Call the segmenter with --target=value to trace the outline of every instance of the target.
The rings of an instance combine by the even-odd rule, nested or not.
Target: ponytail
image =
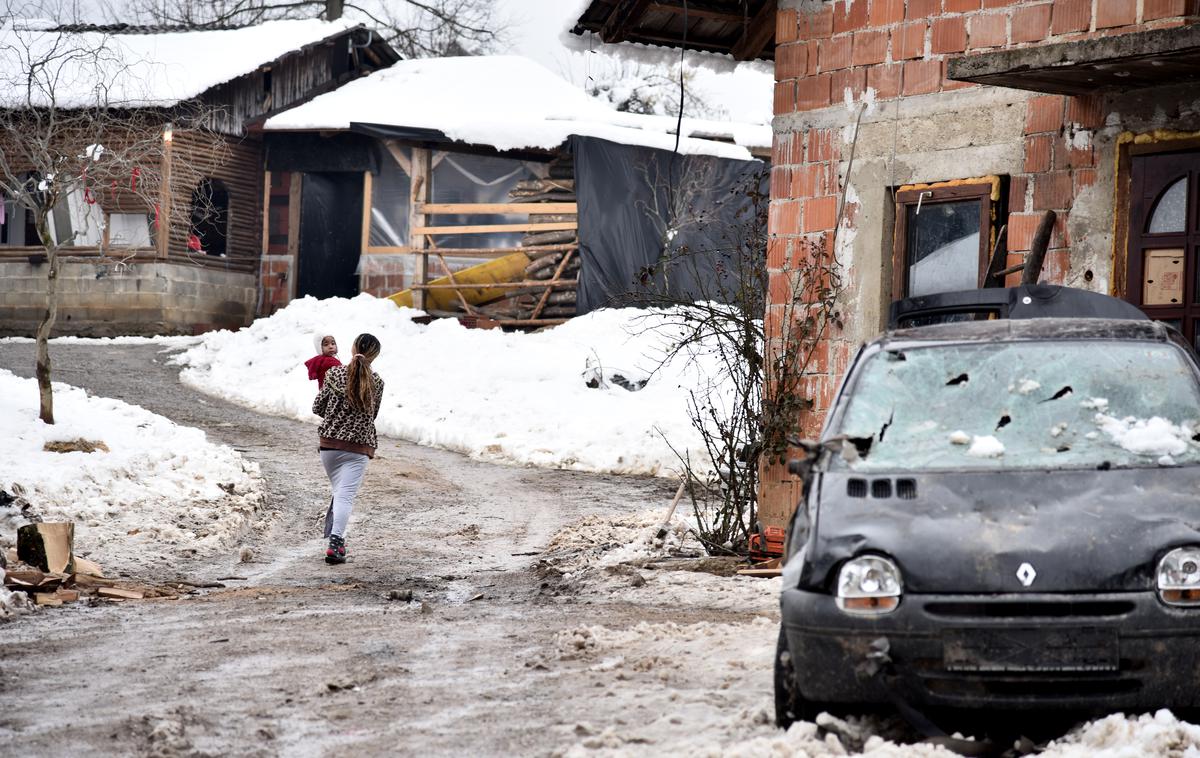
[[[375,387],[370,366],[382,349],[379,340],[371,334],[364,333],[355,338],[353,345],[353,355],[347,367],[346,396],[351,408],[368,415],[375,413]]]

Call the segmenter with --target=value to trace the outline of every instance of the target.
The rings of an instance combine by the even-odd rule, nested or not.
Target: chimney
[[[343,12],[344,0],[325,0],[325,12],[326,20],[331,21],[341,19]]]

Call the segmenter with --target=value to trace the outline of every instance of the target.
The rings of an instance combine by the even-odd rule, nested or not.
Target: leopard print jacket
[[[384,381],[375,372],[371,374],[375,387],[373,403],[374,407],[371,414],[362,413],[351,406],[346,396],[347,366],[337,366],[329,369],[322,389],[313,402],[312,412],[324,419],[319,428],[322,446],[362,453],[373,457],[377,442],[374,420],[378,414],[384,388]]]

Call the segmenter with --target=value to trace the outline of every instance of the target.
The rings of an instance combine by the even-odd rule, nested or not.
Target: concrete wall
[[[1027,47],[1168,27],[1195,21],[1196,4],[1190,0],[1058,0],[1030,2],[1019,0],[780,0],[776,33],[776,82],[769,253],[772,304],[767,321],[768,336],[778,340],[786,327],[780,299],[791,271],[817,245],[835,248],[842,275],[842,327],[832,329],[802,387],[815,406],[798,420],[802,436],[817,436],[844,370],[857,347],[882,331],[892,294],[892,255],[895,207],[891,190],[906,185],[998,176],[1007,184],[1006,213],[994,225],[1006,224],[1009,265],[1023,260],[1042,212],[1053,209],[1058,216],[1041,279],[1120,295],[1125,240],[1115,224],[1118,157],[1132,139],[1169,141],[1170,134],[1200,131],[1200,94],[1194,85],[1164,86],[1128,93],[1067,97],[946,80],[947,60],[976,52]],[[765,523],[776,523],[794,507],[795,485],[780,465],[763,470],[759,507]],[[835,238],[836,208],[844,191],[847,206]]]
[[[182,263],[142,262],[126,264],[73,261],[61,262],[58,282],[59,308],[53,335],[97,336],[193,334],[217,328],[237,328],[250,324],[259,295],[254,274],[221,271]],[[32,336],[45,310],[46,267],[22,261],[0,261],[0,336]]]

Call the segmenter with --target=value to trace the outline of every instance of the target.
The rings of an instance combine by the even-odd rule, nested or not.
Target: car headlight
[[[1159,562],[1157,574],[1157,585],[1160,598],[1167,604],[1181,606],[1200,606],[1200,547],[1182,547],[1170,551]]]
[[[849,614],[876,615],[891,612],[898,607],[902,591],[901,575],[897,567],[890,559],[875,555],[866,555],[849,560],[842,567],[838,576],[836,594],[837,607]]]

